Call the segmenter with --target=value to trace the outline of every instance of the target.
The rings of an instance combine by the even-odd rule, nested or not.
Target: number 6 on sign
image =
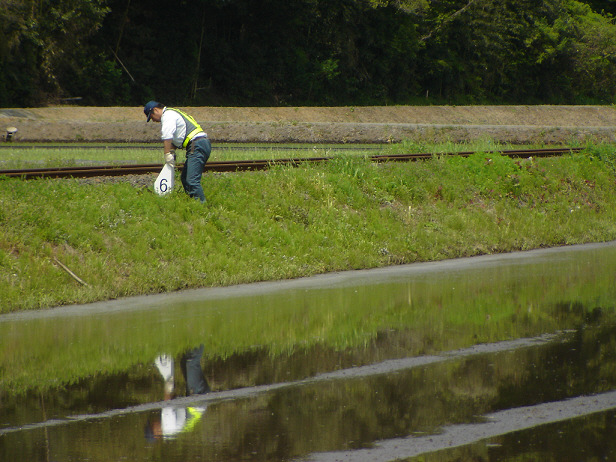
[[[162,169],[154,183],[154,188],[156,193],[161,196],[167,194],[171,192],[174,186],[174,169],[170,164],[165,164]]]

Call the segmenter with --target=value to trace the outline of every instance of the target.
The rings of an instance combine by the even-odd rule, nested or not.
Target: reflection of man
[[[186,381],[186,395],[201,394],[209,392],[210,388],[203,374],[201,366],[201,358],[205,347],[201,344],[199,347],[189,351],[184,354],[181,359],[181,369]]]
[[[188,351],[181,357],[180,362],[181,370],[186,382],[186,395],[201,394],[209,392],[210,388],[203,374],[201,366],[201,362],[204,346],[200,346]],[[155,363],[165,383],[165,399],[171,399],[175,387],[174,374],[174,362],[173,358],[167,355],[161,355],[156,358]]]
[[[148,420],[145,430],[147,440],[152,440],[164,438],[171,439],[181,433],[191,431],[207,408],[203,407],[191,407],[185,408],[181,407],[177,408],[172,406],[166,406],[161,411],[160,419]]]
[[[199,420],[206,409],[205,407],[186,407],[166,406],[161,409],[160,419],[148,420],[145,430],[146,438],[150,439],[163,438],[172,438],[183,432],[191,430]],[[204,394],[211,390],[203,374],[200,361],[205,347],[201,344],[199,347],[188,351],[180,358],[180,365],[186,384],[186,395]],[[176,382],[174,378],[175,366],[173,358],[167,355],[160,355],[154,362],[164,381],[164,400],[172,400]]]

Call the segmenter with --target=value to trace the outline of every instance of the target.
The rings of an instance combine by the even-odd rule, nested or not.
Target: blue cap
[[[149,101],[144,107],[144,113],[147,117],[147,121],[145,122],[149,122],[151,117],[151,113],[153,109],[159,105],[159,103],[155,101]]]

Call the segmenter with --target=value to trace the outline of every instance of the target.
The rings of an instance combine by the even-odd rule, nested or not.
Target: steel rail
[[[217,145],[212,147],[213,150],[240,151],[273,150],[271,151],[298,151],[325,150],[348,151],[361,151],[380,150],[385,143],[372,143],[368,144],[360,144],[356,145],[350,144],[342,146],[328,145],[329,144],[319,145],[293,146],[264,144],[251,146],[235,145]],[[51,150],[134,150],[142,149],[149,150],[160,150],[162,146],[158,143],[154,144],[127,145],[94,145],[90,144],[84,145],[69,144],[63,145],[20,145],[9,143],[0,144],[0,150],[32,150],[36,149]]]
[[[100,176],[117,176],[158,173],[162,167],[161,163],[155,164],[132,164],[105,166],[56,167],[47,168],[13,169],[0,170],[0,176],[11,177],[18,177],[23,179],[46,178],[80,178]],[[311,157],[309,158],[295,158],[260,160],[221,161],[208,162],[204,167],[204,172],[236,172],[267,169],[278,165],[297,166],[302,164],[319,163],[330,161],[336,157]],[[467,157],[476,153],[474,150],[464,152],[401,154],[372,155],[367,157],[374,162],[392,162],[425,160],[437,157],[450,156]],[[486,155],[499,154],[514,158],[546,157],[581,151],[583,148],[553,148],[547,149],[490,151],[485,152]],[[183,164],[179,163],[177,167],[181,168]]]

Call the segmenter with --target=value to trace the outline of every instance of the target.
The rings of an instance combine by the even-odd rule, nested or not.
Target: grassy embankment
[[[326,272],[535,248],[616,239],[616,192],[613,145],[588,146],[584,153],[555,158],[514,160],[497,155],[478,154],[466,159],[439,157],[426,162],[374,164],[357,155],[339,155],[334,162],[296,168],[278,167],[265,172],[205,175],[203,182],[208,202],[205,206],[187,198],[180,187],[168,197],[159,198],[148,189],[136,188],[127,183],[84,184],[78,180],[0,181],[0,295],[0,313],[196,287],[228,285],[253,281],[291,278]],[[498,147],[486,141],[478,145],[450,146],[394,146],[391,150],[414,151],[492,150]],[[88,285],[82,285],[60,267],[60,261]],[[88,157],[88,153],[72,153],[75,158]]]

